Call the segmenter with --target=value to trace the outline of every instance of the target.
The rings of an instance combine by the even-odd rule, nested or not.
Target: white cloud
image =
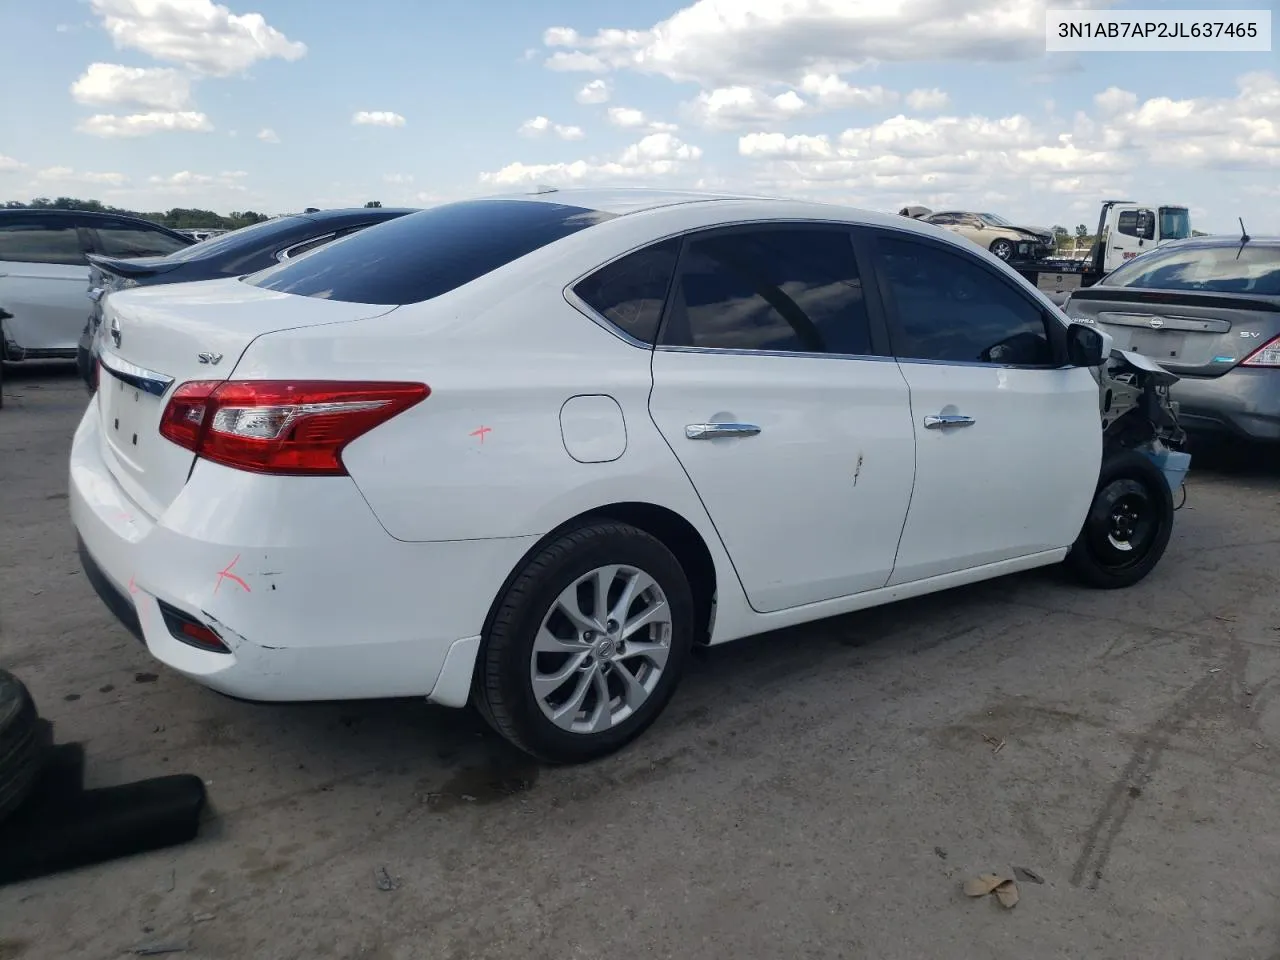
[[[800,89],[809,95],[820,109],[837,109],[882,107],[898,103],[899,96],[896,92],[887,90],[881,86],[859,87],[852,86],[837,75],[810,73],[801,78]]]
[[[35,175],[35,180],[40,183],[49,183],[68,184],[72,183],[85,184],[106,185],[118,187],[126,184],[129,180],[128,176],[115,172],[77,172],[68,166],[56,166],[39,170]]]
[[[910,201],[931,206],[1032,206],[1051,196],[1063,198],[1046,203],[1075,217],[1094,212],[1101,197],[1142,190],[1161,172],[1174,169],[1272,171],[1280,168],[1280,78],[1262,71],[1240,77],[1236,97],[1177,100],[1159,97],[1145,100],[1113,87],[1095,97],[1096,116],[1081,113],[1066,121],[1049,116],[1038,122],[1027,117],[943,116],[924,118],[899,115],[871,125],[850,128],[837,135],[754,131],[738,138],[738,154],[751,162],[756,187],[791,195],[817,195],[886,210]]]
[[[901,98],[899,93],[879,85],[855,86],[833,73],[806,73],[794,87],[776,93],[770,92],[760,86],[738,84],[703,91],[693,100],[682,105],[682,113],[694,123],[710,129],[724,130],[790,121],[798,117],[834,110],[863,109],[880,109],[898,104]]]
[[[154,112],[122,116],[111,114],[100,114],[92,116],[81,122],[77,129],[91,135],[108,138],[127,138],[144,136],[159,132],[207,132],[214,129],[206,114],[192,111],[176,112]]]
[[[585,133],[580,127],[553,123],[550,119],[544,116],[537,116],[523,123],[518,130],[519,135],[530,137],[540,137],[550,132],[564,140],[579,140],[585,138]]]
[[[576,101],[582,104],[601,104],[607,102],[611,95],[611,87],[605,79],[594,79],[582,87],[575,96]]]
[[[162,110],[181,110],[189,104],[191,95],[189,78],[180,71],[172,68],[140,68],[100,62],[90,63],[85,72],[71,86],[72,97],[78,103],[95,106],[107,106],[120,103],[130,103]]]
[[[485,184],[506,187],[547,183],[561,185],[616,180],[636,181],[670,176],[688,172],[702,156],[701,148],[687,144],[669,132],[650,134],[624,150],[613,160],[593,158],[565,163],[537,164],[512,163],[496,171],[480,174],[480,181]]]
[[[918,112],[932,112],[946,109],[950,104],[950,97],[945,91],[935,88],[930,89],[919,89],[911,91],[906,98],[906,102],[909,108]]]
[[[277,144],[281,142],[277,133],[272,128],[264,128],[256,135],[259,140],[269,143]]]
[[[770,96],[755,88],[740,85],[703,91],[692,101],[682,105],[680,112],[692,122],[709,129],[731,129],[743,126],[786,121],[809,110],[809,104],[792,90],[776,96]]]
[[[629,129],[642,129],[655,133],[674,133],[679,128],[674,124],[649,120],[642,111],[634,108],[615,106],[608,109],[608,117],[610,122],[616,126]]]
[[[227,7],[208,0],[90,0],[90,4],[118,48],[139,50],[161,61],[181,64],[195,72],[216,76],[227,76],[242,72],[259,61],[276,58],[294,62],[307,54],[305,43],[292,41],[267,23],[260,13],[235,14]]]
[[[414,183],[414,175],[393,173],[394,174],[384,174],[382,178],[384,183],[395,185],[402,185]]]
[[[26,168],[25,164],[13,158],[0,154],[0,173],[8,173],[20,171]]]
[[[216,174],[203,174],[185,170],[166,176],[154,175],[150,177],[148,182],[155,188],[164,192],[177,193],[188,193],[217,188],[238,192],[246,191],[243,181],[249,176],[246,171],[227,171]]]
[[[698,0],[646,30],[605,29],[587,37],[568,27],[553,27],[544,32],[544,45],[558,49],[546,62],[551,69],[597,72],[624,69],[659,75],[681,82],[695,81],[705,88],[797,80],[806,73],[839,73],[875,62],[929,61],[1002,62],[1043,58],[1045,9],[1109,6],[1110,0],[889,0],[877,4],[861,0]]]
[[[402,127],[406,125],[406,119],[398,113],[387,111],[359,111],[353,115],[352,120],[353,125],[365,125],[391,127]]]

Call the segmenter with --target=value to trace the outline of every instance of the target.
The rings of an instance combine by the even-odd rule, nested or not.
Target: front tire
[[[477,665],[472,696],[480,713],[502,736],[537,759],[558,763],[582,763],[615,752],[639,736],[656,720],[673,695],[685,666],[694,637],[695,607],[688,579],[678,560],[658,539],[628,524],[601,519],[564,532],[534,555],[502,595],[491,621]]]
[[[1174,513],[1172,494],[1164,474],[1147,456],[1135,451],[1123,451],[1104,460],[1095,494],[1083,527],[1066,560],[1067,567],[1083,584],[1102,589],[1124,588],[1137,584],[1153,570],[1165,552],[1172,532]]]
[[[1007,239],[1002,238],[998,238],[989,245],[990,252],[998,258],[1004,261],[1008,261],[1013,258],[1014,250],[1014,246],[1012,242]]]

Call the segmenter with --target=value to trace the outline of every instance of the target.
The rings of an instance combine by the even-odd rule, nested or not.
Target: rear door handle
[[[929,429],[944,429],[971,425],[976,422],[974,418],[962,415],[931,415],[925,417],[923,421],[924,426]]]
[[[706,440],[731,437],[746,437],[758,435],[761,431],[760,427],[752,424],[732,422],[691,424],[686,426],[686,438],[693,440]]]

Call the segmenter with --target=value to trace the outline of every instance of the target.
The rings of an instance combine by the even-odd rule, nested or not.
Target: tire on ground
[[[534,758],[553,763],[580,763],[612,753],[638,737],[656,720],[675,692],[692,646],[695,629],[695,606],[689,581],[677,558],[661,541],[634,526],[610,520],[588,521],[557,536],[530,558],[497,602],[478,658],[473,683],[473,700],[479,714],[502,736]],[[561,591],[598,568],[612,565],[634,566],[654,579],[666,598],[671,614],[670,646],[663,672],[646,700],[633,714],[600,733],[574,733],[557,726],[544,714],[533,691],[531,672],[534,640]]]
[[[0,821],[4,820],[24,802],[34,786],[40,771],[46,745],[35,706],[25,686],[12,674],[0,670]]]
[[[1150,574],[1165,553],[1172,531],[1174,514],[1172,493],[1163,473],[1150,458],[1137,451],[1125,450],[1106,457],[1102,465],[1096,491],[1081,531],[1066,560],[1066,566],[1083,584],[1102,589],[1125,588],[1136,584]],[[1117,504],[1127,499],[1141,501],[1149,512],[1153,528],[1129,558],[1107,538],[1113,512]]]

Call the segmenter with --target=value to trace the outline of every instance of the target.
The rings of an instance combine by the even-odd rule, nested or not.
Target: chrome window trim
[[[603,329],[628,345],[648,351],[654,350],[654,345],[646,343],[632,336],[623,330],[588,304],[569,285],[563,292],[566,302]]]
[[[330,242],[337,238],[338,231],[314,236],[302,241],[293,244],[276,252],[274,257],[278,263],[290,259],[294,256],[294,251],[301,247],[312,244],[319,240],[326,240]]]
[[[161,397],[174,382],[174,378],[131,363],[100,349],[98,358],[103,368],[120,381],[157,397]]]

